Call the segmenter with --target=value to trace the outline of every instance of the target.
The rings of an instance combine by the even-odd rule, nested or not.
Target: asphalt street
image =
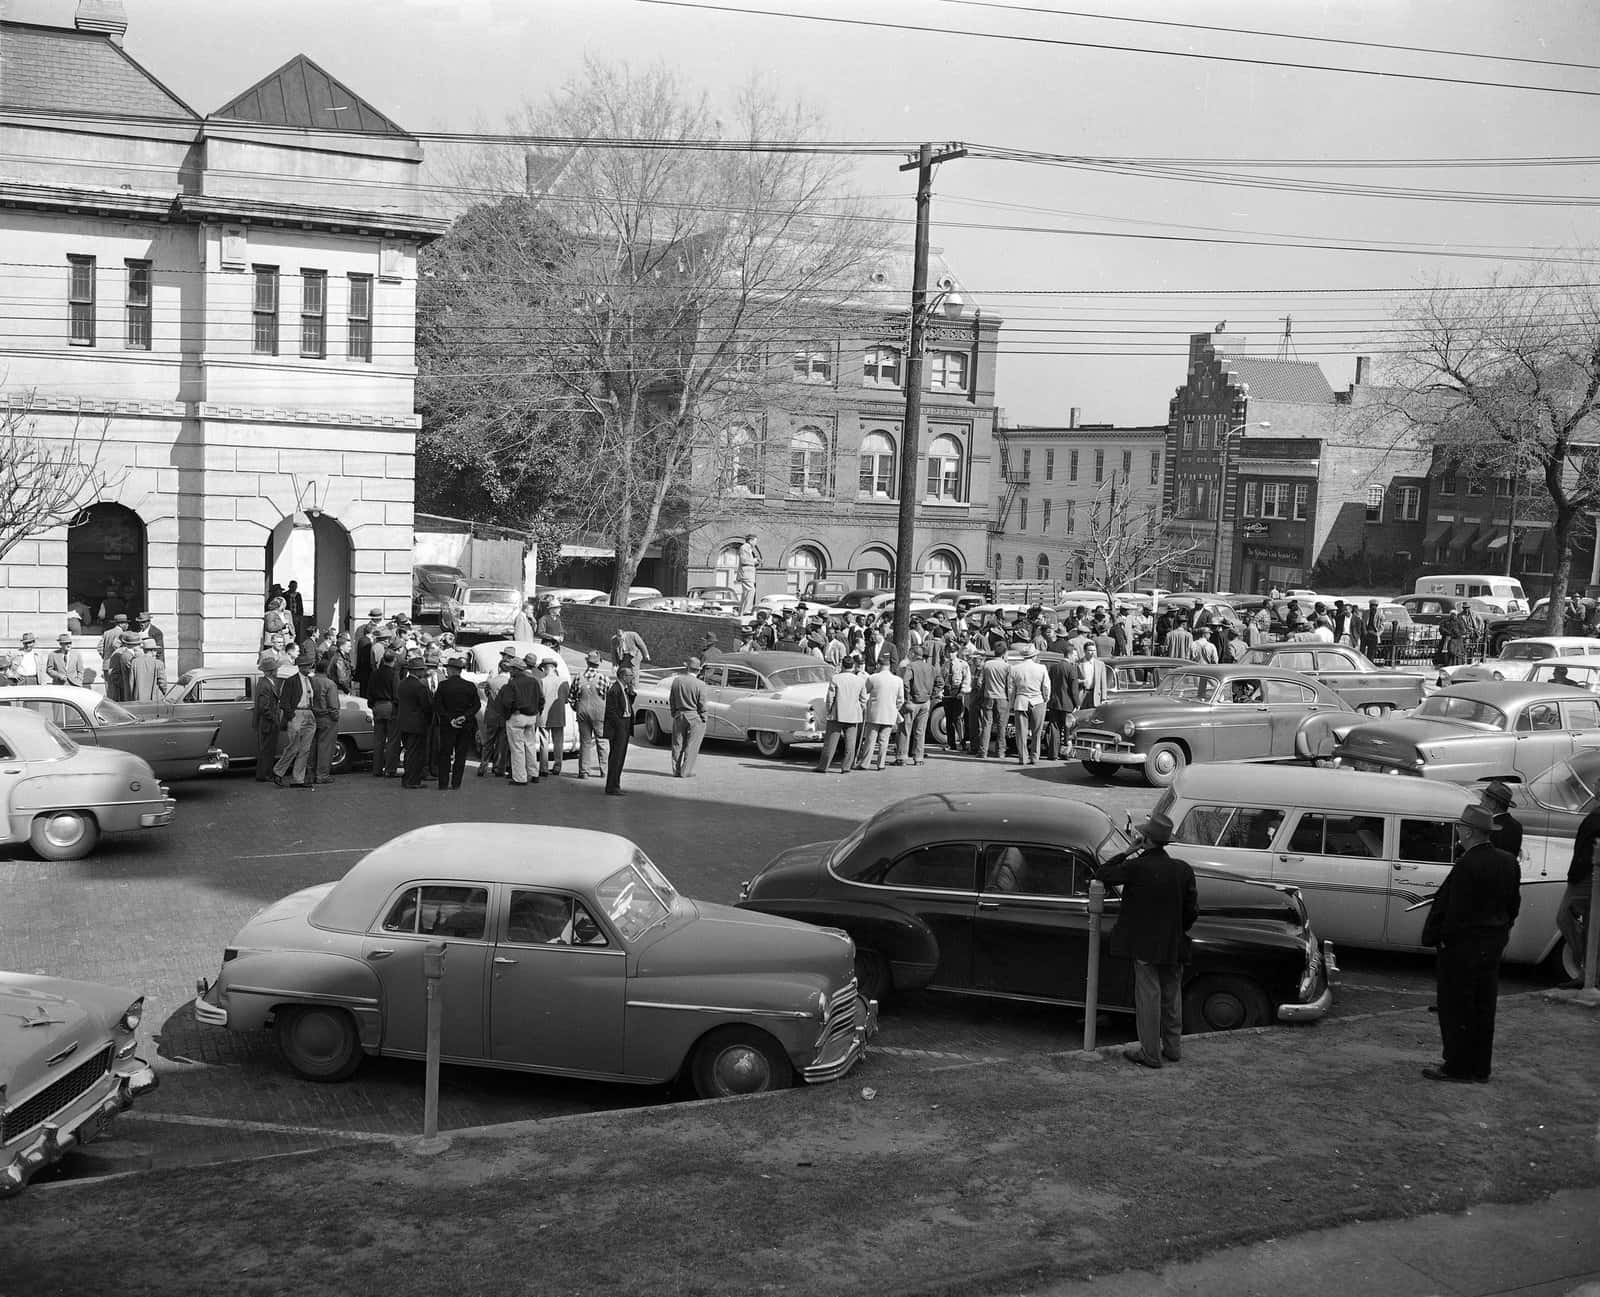
[[[118,984],[147,995],[146,1053],[161,1074],[162,1088],[117,1122],[112,1136],[69,1158],[53,1175],[71,1177],[287,1152],[421,1131],[422,1067],[406,1060],[367,1060],[349,1083],[319,1086],[293,1075],[266,1033],[245,1035],[198,1027],[189,1008],[196,978],[215,976],[223,948],[256,909],[300,887],[337,878],[361,853],[411,828],[433,823],[499,821],[590,827],[623,834],[638,842],[687,896],[732,903],[745,879],[778,852],[798,843],[838,838],[869,813],[902,796],[928,791],[1021,789],[1089,801],[1115,816],[1141,817],[1158,795],[1131,776],[1102,784],[1068,763],[1027,768],[936,753],[924,767],[817,776],[806,751],[768,762],[742,746],[708,744],[693,779],[673,780],[666,749],[634,744],[624,782],[626,797],[605,797],[600,779],[578,780],[570,760],[563,775],[523,789],[469,774],[461,791],[409,790],[360,770],[310,793],[276,789],[242,774],[178,784],[178,820],[167,830],[106,840],[88,860],[62,865],[36,861],[23,849],[0,861],[0,967]],[[886,1005],[875,1053],[849,1083],[864,1084],[893,1069],[962,1066],[1074,1049],[1082,1043],[1082,1016],[1069,1010],[919,994]],[[446,1068],[441,1082],[441,1126],[454,1129],[666,1101],[672,1096],[658,1089],[584,1083],[470,1068]],[[1411,1007],[1433,995],[1428,960],[1345,951],[1334,1013],[1344,1015]],[[1131,1038],[1131,1021],[1108,1017],[1097,1030],[1100,1044]],[[1531,971],[1512,971],[1503,984],[1508,993],[1541,984]]]

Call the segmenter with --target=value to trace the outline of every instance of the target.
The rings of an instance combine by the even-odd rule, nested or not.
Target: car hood
[[[1086,726],[1116,728],[1130,720],[1137,722],[1142,719],[1173,718],[1202,713],[1209,705],[1155,693],[1121,694],[1080,718],[1080,724]]]
[[[20,1096],[41,1081],[89,1059],[118,1016],[138,998],[134,992],[101,985],[40,976],[0,973],[0,1079],[14,1095]],[[64,1058],[52,1067],[49,1062],[69,1050],[70,1065]]]
[[[770,973],[789,974],[818,973],[836,983],[849,980],[853,966],[853,944],[844,933],[757,912],[709,902],[684,900],[688,920],[668,928],[641,952],[638,968],[639,976],[660,977],[723,975],[751,978]]]

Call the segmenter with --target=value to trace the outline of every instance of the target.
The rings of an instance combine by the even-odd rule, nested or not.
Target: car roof
[[[1590,655],[1586,656],[1572,657],[1558,656],[1541,659],[1533,664],[1533,669],[1537,670],[1557,666],[1565,666],[1571,668],[1583,668],[1591,670],[1600,669],[1600,655]]]
[[[1018,835],[1053,840],[1065,833],[1098,842],[1116,825],[1104,811],[1086,802],[1059,796],[1000,792],[923,793],[889,805],[873,815],[868,839],[881,835],[947,838],[952,835],[974,838]]]
[[[826,665],[823,660],[809,654],[777,651],[741,653],[719,653],[716,657],[706,661],[704,665],[746,665],[765,675],[777,670],[805,665],[811,666]]]
[[[397,887],[411,881],[464,881],[537,885],[572,890],[590,887],[632,860],[638,848],[627,838],[604,832],[542,824],[532,833],[526,823],[467,822],[424,826],[391,839],[358,860],[315,907],[310,918],[316,926],[342,931],[366,931],[375,917],[375,906]]]
[[[1316,649],[1355,652],[1350,646],[1333,642],[1313,640],[1288,640],[1255,645],[1248,648],[1247,653],[1266,653],[1270,655],[1281,653]]]
[[[1251,765],[1247,777],[1237,763],[1211,762],[1186,767],[1174,785],[1174,795],[1192,802],[1235,803],[1291,808],[1297,806],[1323,806],[1384,813],[1411,812],[1457,816],[1463,807],[1478,799],[1463,786],[1436,780],[1397,778],[1392,775],[1306,767]]]
[[[1591,647],[1597,643],[1593,637],[1585,636],[1527,636],[1507,641],[1506,647],[1516,644],[1546,644],[1556,647],[1572,647],[1576,646]]]
[[[1241,676],[1253,678],[1273,678],[1289,680],[1299,683],[1306,683],[1309,678],[1300,672],[1268,668],[1264,669],[1256,664],[1236,663],[1209,665],[1191,662],[1181,664],[1186,672],[1218,679],[1225,679]]]
[[[1486,681],[1472,680],[1450,685],[1432,697],[1463,697],[1492,704],[1502,708],[1530,702],[1574,696],[1570,687],[1543,682],[1503,681]]]
[[[104,695],[87,687],[51,684],[47,685],[0,686],[0,699],[43,699],[51,701],[71,701],[91,711],[104,700]]]

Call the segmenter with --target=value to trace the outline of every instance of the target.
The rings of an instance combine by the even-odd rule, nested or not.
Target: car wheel
[[[947,729],[946,718],[943,707],[936,702],[931,711],[926,736],[929,743],[943,746],[947,741]]]
[[[874,950],[857,948],[854,963],[858,994],[868,1000],[884,1000],[892,988],[892,976],[887,959],[881,953]]]
[[[353,770],[359,755],[353,737],[340,737],[335,744],[330,763],[330,773],[337,775]]]
[[[1388,704],[1378,703],[1370,703],[1362,706],[1361,710],[1364,715],[1375,718],[1382,718],[1388,715],[1391,709]]]
[[[702,1098],[722,1098],[788,1088],[793,1082],[793,1066],[779,1045],[768,1035],[751,1027],[725,1027],[712,1032],[696,1046],[691,1065],[691,1077],[695,1093]]]
[[[88,811],[75,809],[50,812],[34,818],[30,834],[30,846],[44,860],[63,861],[79,859],[89,854],[98,842],[99,830],[95,817]]]
[[[1115,763],[1084,760],[1082,764],[1086,772],[1092,777],[1099,779],[1109,779],[1115,777],[1118,768]]]
[[[332,1082],[347,1079],[361,1062],[362,1053],[355,1025],[349,1014],[343,1010],[322,1006],[294,1006],[277,1010],[276,1035],[279,1047],[292,1069],[302,1077],[319,1082]]]
[[[1499,670],[1493,672],[1492,678],[1496,681],[1502,681],[1506,678]]]
[[[662,726],[658,717],[653,711],[646,711],[644,715],[643,727],[645,740],[652,745],[661,746],[667,743],[668,737]]]
[[[1188,759],[1181,745],[1171,741],[1161,741],[1152,746],[1148,753],[1144,767],[1145,779],[1152,787],[1169,787],[1188,765]]]
[[[758,753],[764,758],[775,759],[782,757],[787,751],[789,746],[773,731],[756,731],[753,736],[754,743]]]
[[[1207,975],[1195,979],[1184,992],[1183,1010],[1185,1031],[1221,1031],[1269,1025],[1272,1017],[1271,1004],[1258,985],[1244,978],[1224,975]]]

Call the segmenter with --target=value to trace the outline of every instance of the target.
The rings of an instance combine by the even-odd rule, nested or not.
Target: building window
[[[1260,516],[1264,518],[1282,519],[1287,517],[1288,491],[1286,484],[1268,482],[1261,485],[1261,505]]]
[[[1397,495],[1397,521],[1414,522],[1420,520],[1420,506],[1421,492],[1419,487],[1399,487]]]
[[[1041,532],[1048,535],[1050,528],[1052,513],[1052,501],[1046,500],[1042,503]]]
[[[1024,558],[1019,554],[1015,560],[1015,576],[1018,581],[1024,579]]]
[[[827,467],[827,444],[823,433],[815,427],[805,427],[796,431],[791,438],[789,483],[791,492],[819,495],[825,491]]]
[[[1293,503],[1293,518],[1297,521],[1305,521],[1308,515],[1309,493],[1310,489],[1308,484],[1301,483],[1294,486]]]
[[[968,385],[968,355],[962,352],[934,351],[927,356],[929,377],[928,386],[933,390],[956,391],[966,392]]]
[[[728,543],[719,550],[716,560],[716,584],[725,587],[732,587],[736,582],[740,551],[741,546],[737,543]]]
[[[1095,465],[1094,480],[1097,484],[1103,482],[1104,474],[1104,466],[1105,454],[1103,450],[1097,449],[1095,452]]]
[[[70,524],[67,531],[67,587],[68,617],[84,633],[106,629],[119,612],[132,618],[147,607],[145,525],[138,515],[123,505],[97,502],[83,510]]]
[[[279,273],[277,267],[255,266],[254,271],[253,322],[253,338],[252,349],[255,354],[278,355],[278,323]]]
[[[760,437],[749,425],[735,424],[724,431],[717,447],[717,479],[720,492],[760,496],[765,494],[761,463]]]
[[[874,432],[867,435],[861,443],[860,456],[859,494],[881,498],[894,498],[895,445],[886,433]]]
[[[1045,453],[1045,479],[1047,482],[1053,480],[1053,475],[1055,454],[1054,450],[1047,449]]]
[[[1195,440],[1195,449],[1200,450],[1210,449],[1210,421],[1202,418],[1198,423]]]
[[[372,276],[363,274],[348,275],[349,287],[349,298],[347,348],[347,359],[371,363],[372,356]]]
[[[96,295],[96,257],[69,255],[69,344],[80,346],[94,346],[96,338],[95,317]]]
[[[150,350],[152,345],[151,322],[151,262],[147,260],[126,259],[125,324],[125,348],[137,350]]]
[[[1245,483],[1243,517],[1253,517],[1259,515],[1259,483],[1254,480],[1250,480]]]
[[[1132,450],[1124,450],[1122,453],[1122,472],[1125,478],[1131,475],[1132,461]]]
[[[1026,532],[1028,524],[1029,502],[1026,497],[1022,497],[1019,501],[1019,531]]]
[[[1075,501],[1069,500],[1065,502],[1066,513],[1065,522],[1065,534],[1071,535],[1075,533]]]
[[[997,552],[993,557],[993,569],[996,580],[999,580],[1003,574],[1003,556]]]
[[[902,354],[899,349],[889,346],[873,346],[866,349],[864,355],[864,383],[871,385],[899,387],[901,382]]]
[[[787,587],[791,594],[800,594],[809,582],[822,578],[825,574],[825,568],[820,552],[810,546],[803,545],[795,547],[786,560]]]
[[[1069,452],[1069,480],[1074,482],[1078,480],[1079,470],[1079,451],[1074,449]]]
[[[1036,575],[1039,582],[1048,581],[1050,577],[1050,567],[1048,555],[1041,553],[1037,555],[1036,566]]]
[[[1024,480],[1030,479],[1031,473],[1031,449],[1025,449],[1022,451],[1021,466],[1021,470]]]
[[[1486,484],[1483,479],[1477,476],[1469,476],[1467,487],[1467,494],[1473,496],[1484,496],[1487,492]]]
[[[302,357],[320,359],[326,357],[326,271],[301,268],[302,301],[301,306],[301,334],[300,353]]]
[[[1183,421],[1182,428],[1182,448],[1186,450],[1194,447],[1194,421],[1192,417],[1186,416]]]
[[[1375,485],[1368,488],[1366,495],[1366,504],[1365,517],[1367,522],[1376,523],[1382,521],[1382,511],[1385,491],[1383,486]]]
[[[930,443],[927,461],[926,488],[927,498],[950,503],[960,502],[962,498],[962,448],[956,438],[942,434]]]
[[[924,576],[924,586],[928,589],[955,589],[959,578],[959,569],[955,560],[949,552],[937,549],[929,555],[925,563]]]
[[[795,352],[792,359],[794,380],[800,382],[822,384],[832,383],[832,350],[824,347],[809,347]]]
[[[1160,484],[1160,453],[1152,450],[1150,458],[1149,483],[1152,487]]]
[[[1441,478],[1440,491],[1442,495],[1456,495],[1458,490],[1457,475],[1453,469],[1444,473]]]
[[[1495,493],[1496,496],[1509,496],[1511,493],[1511,478],[1508,476],[1499,476],[1494,479]]]

